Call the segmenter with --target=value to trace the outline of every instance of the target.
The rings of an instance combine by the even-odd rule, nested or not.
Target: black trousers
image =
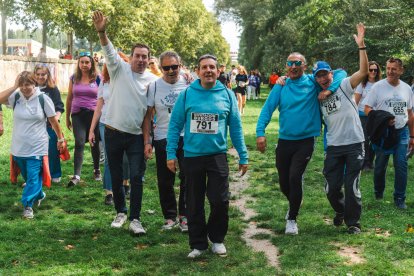
[[[360,226],[359,222],[362,210],[361,193],[359,188],[360,172],[362,168],[364,160],[364,143],[357,143],[355,144],[340,146],[328,146],[324,164],[324,168],[323,172],[326,180],[325,189],[330,204],[337,214],[342,215],[347,226]],[[345,196],[342,190],[343,185],[344,186]]]
[[[289,202],[289,220],[296,220],[299,211],[303,196],[302,181],[305,170],[309,161],[310,161],[314,148],[315,141],[313,137],[300,140],[287,140],[279,139],[276,151],[276,167],[278,171],[280,188],[283,194],[285,195]]]
[[[208,237],[212,243],[222,243],[228,230],[228,224],[229,218],[228,214],[229,204],[229,186],[228,181],[229,171],[226,154],[222,154],[194,157],[185,157],[184,162],[186,183],[187,215],[189,231],[189,242],[191,249],[195,249],[204,250],[208,248]],[[206,224],[204,203],[206,193],[210,206],[210,215]]]
[[[177,217],[177,203],[174,190],[175,174],[169,170],[166,164],[167,158],[166,148],[167,142],[165,138],[161,140],[154,140],[153,144],[155,148],[156,161],[158,186],[161,207],[164,218],[175,220]],[[181,216],[186,216],[185,191],[185,183],[183,159],[184,159],[183,146],[183,137],[180,137],[177,153],[176,153],[179,165],[180,191],[179,195],[178,214]]]
[[[94,112],[93,110],[82,110],[79,112],[71,115],[72,120],[73,132],[75,138],[74,161],[74,175],[80,176],[84,157],[84,149],[85,145],[88,141],[89,132]],[[96,136],[95,144],[91,148],[91,152],[93,161],[94,171],[99,169],[100,150],[99,145],[99,129],[97,126],[94,130],[95,138]]]

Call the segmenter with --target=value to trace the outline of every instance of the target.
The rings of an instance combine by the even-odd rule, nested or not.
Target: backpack
[[[43,112],[45,116],[46,119],[47,117],[47,116],[44,109],[45,102],[44,101],[44,94],[40,94],[38,97],[38,99],[42,108]],[[20,95],[21,94],[17,93],[15,95],[15,100],[13,106],[13,110],[14,110],[18,100],[20,99]]]

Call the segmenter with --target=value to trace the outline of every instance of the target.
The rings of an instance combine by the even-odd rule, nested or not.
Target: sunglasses
[[[149,65],[154,65],[154,62],[149,62]]]
[[[369,69],[369,72],[378,72],[378,69]]]
[[[88,51],[86,52],[81,52],[79,53],[79,57],[85,57],[83,56],[91,57],[91,53]]]
[[[288,67],[289,66],[290,67],[294,65],[299,66],[303,65],[302,64],[302,61],[292,61],[288,60],[286,63]]]
[[[177,70],[179,67],[179,65],[173,65],[169,66],[162,66],[162,69],[165,71],[169,71],[170,69],[175,70]]]

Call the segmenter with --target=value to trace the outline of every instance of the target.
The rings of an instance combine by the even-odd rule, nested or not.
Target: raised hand
[[[357,31],[357,35],[354,34],[353,36],[355,40],[356,44],[357,42],[358,47],[365,47],[364,41],[365,31],[365,27],[363,23],[358,23],[356,26]]]
[[[105,17],[101,11],[94,11],[92,18],[95,28],[97,32],[104,32],[106,28],[107,21],[107,17]]]

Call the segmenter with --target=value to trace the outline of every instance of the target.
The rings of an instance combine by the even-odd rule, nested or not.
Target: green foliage
[[[234,16],[243,28],[240,45],[240,62],[250,68],[260,67],[263,71],[269,72],[273,67],[284,68],[284,61],[290,52],[299,51],[307,57],[309,65],[317,60],[324,59],[332,63],[333,67],[344,67],[350,72],[356,69],[358,65],[355,56],[356,51],[352,36],[355,31],[355,25],[359,22],[363,22],[367,26],[366,39],[369,59],[379,61],[382,65],[389,56],[398,56],[405,61],[410,71],[414,62],[412,54],[414,47],[414,9],[410,0],[397,1],[383,0],[363,0],[359,1],[347,0],[305,0],[293,1],[271,0],[252,1],[216,0],[216,10],[222,16]]]
[[[97,0],[30,0],[18,2],[25,16],[23,22],[28,29],[35,29],[39,20],[46,23],[49,35],[57,30],[70,33],[74,31],[75,37],[87,40],[92,48],[100,41],[93,27],[91,17],[93,11],[99,9],[110,19],[107,33],[113,44],[127,52],[134,43],[139,42],[148,44],[153,51],[153,54],[157,55],[166,50],[176,50],[188,64],[194,64],[199,56],[206,53],[214,53],[222,63],[227,63],[229,59],[229,46],[221,34],[220,26],[215,16],[207,11],[201,0],[182,0],[178,2],[171,0],[150,0],[146,1],[126,0],[109,0],[105,1]]]

